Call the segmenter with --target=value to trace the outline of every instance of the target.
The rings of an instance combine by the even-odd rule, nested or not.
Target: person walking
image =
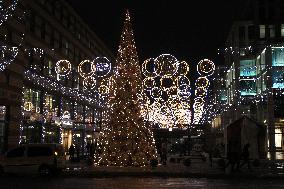
[[[167,159],[167,148],[165,143],[162,143],[161,152],[161,161],[163,165],[166,165]]]
[[[247,165],[249,170],[251,169],[250,164],[249,155],[250,157],[249,150],[250,145],[248,142],[243,148],[241,156],[243,158],[243,162],[241,163],[240,168],[244,166],[246,163]]]
[[[69,151],[69,160],[71,160],[71,162],[74,158],[75,149],[73,144],[71,144],[68,151]]]

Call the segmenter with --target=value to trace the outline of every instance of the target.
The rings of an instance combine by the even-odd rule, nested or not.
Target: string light
[[[8,65],[10,65],[16,58],[16,57],[18,54],[19,49],[16,47],[10,47],[4,46],[0,46],[1,53],[0,60],[0,71],[4,71]]]
[[[55,69],[56,73],[60,75],[61,76],[66,76],[70,74],[72,68],[71,67],[71,63],[67,60],[61,60],[57,61]]]
[[[183,128],[187,124],[191,124],[191,115],[190,106],[178,106],[184,102],[190,103],[190,98],[191,94],[190,89],[190,82],[186,75],[189,71],[189,66],[185,61],[179,62],[173,55],[167,54],[163,54],[155,58],[150,58],[144,61],[142,65],[142,72],[146,78],[143,81],[143,86],[144,92],[148,93],[148,99],[144,108],[147,109],[148,115],[146,115],[144,119],[152,122],[158,125],[162,128],[169,128],[176,127]],[[155,101],[151,105],[151,100]],[[157,103],[161,105],[157,106]]]
[[[15,10],[18,3],[18,0],[13,0],[11,1],[11,5],[9,5],[9,6],[5,8],[4,6],[5,2],[4,4],[3,0],[0,0],[0,27],[6,20],[7,22],[7,19],[13,15],[14,10]]]
[[[152,132],[149,125],[145,122],[141,116],[141,112],[146,111],[142,108],[144,104],[142,95],[140,95],[142,91],[142,81],[140,69],[138,62],[138,58],[131,26],[129,13],[127,11],[123,32],[121,36],[121,42],[119,48],[115,67],[112,75],[109,80],[109,88],[102,83],[99,88],[100,93],[109,93],[108,104],[107,109],[103,110],[102,129],[99,139],[99,147],[101,151],[97,158],[97,165],[116,166],[144,166],[149,165],[151,159],[157,159],[157,152],[155,148],[155,143]]]

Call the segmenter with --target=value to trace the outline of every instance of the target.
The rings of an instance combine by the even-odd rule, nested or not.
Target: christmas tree
[[[142,86],[140,69],[138,61],[138,57],[134,40],[133,32],[130,20],[129,12],[127,11],[120,43],[116,63],[115,72],[111,79],[110,96],[108,104],[108,116],[103,127],[99,140],[100,153],[98,159],[98,165],[127,166],[145,166],[153,159],[157,159],[155,144],[152,132],[149,125],[144,120],[141,114],[143,102],[140,97],[141,87]]]

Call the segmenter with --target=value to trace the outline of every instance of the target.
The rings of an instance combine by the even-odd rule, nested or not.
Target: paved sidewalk
[[[79,163],[67,163],[67,169],[64,171],[63,176],[70,177],[126,177],[124,176],[131,177],[177,177],[208,178],[248,178],[246,179],[255,178],[284,178],[283,168],[277,169],[272,169],[266,166],[252,167],[252,171],[250,171],[246,168],[242,168],[240,171],[231,173],[215,164],[211,168],[208,163],[203,161],[193,160],[191,165],[187,167],[180,163],[169,163],[166,165],[159,165],[155,168],[149,167],[122,167],[106,166],[104,167],[92,165],[87,165],[87,161],[82,161]]]

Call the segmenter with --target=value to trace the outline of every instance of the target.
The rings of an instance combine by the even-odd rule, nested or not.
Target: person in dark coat
[[[73,160],[74,159],[75,149],[73,144],[71,144],[68,151],[69,151],[69,160]]]
[[[162,143],[161,152],[161,161],[163,165],[166,165],[167,159],[167,148],[165,143]]]
[[[243,161],[241,165],[239,166],[241,167],[245,165],[246,163],[247,165],[249,170],[250,168],[251,170],[249,156],[250,156],[249,151],[250,144],[248,142],[243,148],[241,156],[243,159]]]

